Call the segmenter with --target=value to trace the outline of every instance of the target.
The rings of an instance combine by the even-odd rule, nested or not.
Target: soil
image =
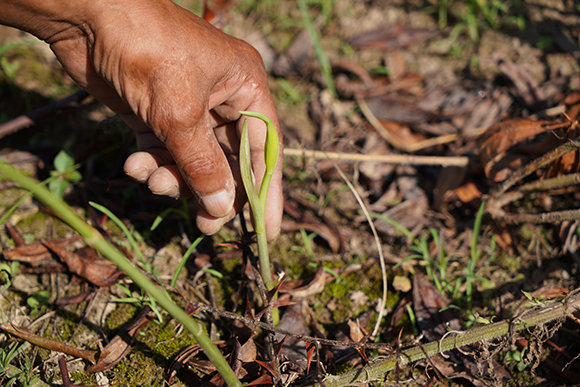
[[[491,204],[503,198],[502,185],[523,166],[546,155],[556,147],[579,136],[580,94],[580,9],[574,0],[507,1],[490,21],[476,1],[371,0],[307,1],[322,46],[331,64],[336,95],[328,87],[296,1],[209,1],[221,29],[255,45],[265,60],[287,150],[284,169],[286,202],[282,235],[269,248],[275,273],[284,272],[286,281],[278,299],[282,327],[296,333],[350,342],[369,340],[382,307],[386,314],[373,339],[391,346],[359,351],[330,344],[319,346],[313,356],[305,342],[288,338],[276,356],[282,366],[280,383],[308,384],[364,365],[366,360],[391,355],[423,335],[425,342],[439,340],[448,329],[463,330],[492,321],[521,317],[535,304],[559,300],[580,286],[579,225],[580,194],[575,185],[536,189],[494,208]],[[188,246],[199,234],[190,221],[197,203],[156,197],[123,175],[122,162],[135,148],[132,133],[107,109],[90,97],[3,138],[0,156],[40,180],[50,177],[55,156],[65,148],[80,165],[81,181],[65,190],[65,200],[92,225],[139,261],[120,228],[88,204],[90,200],[104,205],[130,228],[145,258],[138,266],[167,287]],[[82,349],[99,350],[142,310],[141,291],[125,277],[110,288],[74,274],[53,254],[53,261],[34,266],[21,262],[20,273],[0,295],[0,320]],[[194,301],[216,308],[194,311],[226,355],[232,353],[234,335],[243,345],[242,381],[276,382],[267,367],[267,334],[218,313],[229,310],[247,318],[264,307],[240,246],[251,245],[238,218],[214,236],[203,241],[187,264],[170,296],[183,307]],[[386,381],[410,385],[467,385],[568,386],[580,384],[580,328],[577,314],[546,327],[547,336],[532,330],[500,340],[504,345],[492,359],[485,358],[486,342],[448,358],[440,356],[388,373]],[[0,27],[0,125],[79,90],[59,66],[46,45],[17,30]],[[88,363],[69,356],[68,369],[76,385],[167,386],[168,371],[187,348],[191,352],[195,341],[164,312],[162,321],[148,323],[134,339],[131,351],[115,366],[96,373],[86,373]],[[78,236],[47,208],[27,197],[5,222],[15,226],[27,243]],[[34,375],[46,385],[62,385],[57,352],[41,348],[19,355],[11,364]],[[578,151],[530,173],[506,191],[513,194],[525,183],[552,181],[578,172]],[[195,355],[171,378],[171,386],[197,385],[214,377],[202,354]],[[0,215],[5,213],[26,193],[0,175]],[[313,159],[301,153],[303,149],[369,155],[366,161]],[[429,163],[384,163],[378,158],[387,155],[429,156]],[[15,248],[15,237],[2,227],[0,264],[8,263],[6,252]],[[345,173],[373,218],[377,240],[359,203],[337,170]],[[13,338],[0,334],[0,355],[6,354]],[[388,292],[384,306],[381,258],[385,261]],[[183,0],[181,5],[200,14],[201,2]],[[79,254],[84,245],[77,240],[67,248]],[[128,295],[120,285],[132,292],[134,303],[117,302]],[[88,297],[76,305],[69,298],[86,292]],[[442,22],[443,5],[448,3],[447,22]],[[157,216],[164,216],[160,226],[151,230]],[[0,367],[0,384],[9,379]],[[482,216],[477,216],[483,202],[488,204]],[[2,46],[18,43],[2,54]],[[549,220],[536,221],[547,212]]]

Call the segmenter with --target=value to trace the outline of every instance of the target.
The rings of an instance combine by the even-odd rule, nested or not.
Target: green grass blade
[[[183,256],[181,261],[172,279],[171,283],[171,287],[174,288],[176,284],[179,275],[186,263],[189,257],[195,249],[201,242],[204,238],[205,236],[206,235],[202,234],[194,241]]]
[[[144,261],[144,257],[136,242],[131,233],[127,228],[123,222],[107,208],[97,203],[93,202],[88,202],[91,206],[109,217],[123,232],[126,236],[129,242],[134,250],[138,255],[141,261]]]
[[[298,6],[300,10],[304,24],[312,42],[316,56],[320,64],[322,76],[327,87],[334,98],[338,97],[334,83],[330,61],[323,49],[321,42],[319,33],[315,27],[309,13],[309,11],[305,0],[298,0]]]

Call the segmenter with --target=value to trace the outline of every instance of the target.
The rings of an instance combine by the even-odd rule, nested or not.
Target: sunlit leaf
[[[251,166],[251,161],[250,148],[247,130],[247,119],[243,125],[242,133],[240,141],[240,171],[246,193],[254,216],[256,228],[255,232],[266,232],[262,229],[264,222],[263,223],[264,215],[264,209],[261,205],[255,186],[255,182]]]

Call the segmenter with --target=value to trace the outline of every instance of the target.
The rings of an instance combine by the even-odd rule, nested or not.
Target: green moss
[[[156,362],[152,357],[148,356],[143,351],[133,351],[113,369],[106,373],[112,387],[117,386],[121,387],[152,386],[162,386],[164,381],[165,373],[164,367]]]
[[[76,385],[93,386],[97,385],[97,382],[96,375],[82,372],[72,372],[71,374],[71,378],[72,380]]]
[[[116,309],[107,316],[105,323],[105,327],[108,331],[113,332],[121,328],[129,322],[138,312],[137,306],[130,304],[119,304]]]

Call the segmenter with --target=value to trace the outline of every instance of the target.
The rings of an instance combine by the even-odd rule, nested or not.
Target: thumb
[[[173,157],[185,181],[191,189],[207,212],[213,217],[222,217],[227,215],[232,211],[235,195],[235,185],[231,169],[209,123],[203,123],[197,127],[181,130],[172,129],[167,134],[165,142]]]

